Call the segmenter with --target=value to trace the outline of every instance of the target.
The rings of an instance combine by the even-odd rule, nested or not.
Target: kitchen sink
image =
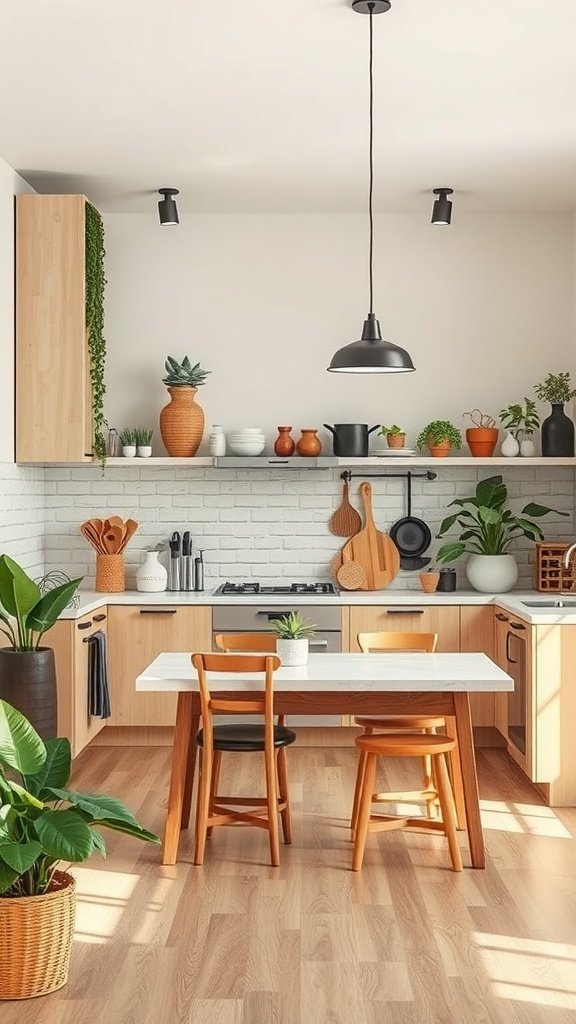
[[[524,606],[534,608],[549,608],[553,609],[562,608],[576,608],[576,599],[565,598],[567,599],[557,598],[559,599],[551,600],[523,601],[521,602]]]

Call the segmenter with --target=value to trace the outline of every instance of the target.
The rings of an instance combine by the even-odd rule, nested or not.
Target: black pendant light
[[[158,203],[159,218],[161,225],[175,225],[179,224],[178,212],[176,202],[173,197],[179,194],[179,190],[175,188],[161,188],[157,191],[164,197]]]
[[[415,368],[409,355],[405,350],[382,339],[380,325],[373,311],[373,211],[372,207],[373,189],[373,15],[388,11],[391,6],[391,0],[353,0],[352,9],[357,12],[369,15],[369,90],[370,94],[369,107],[369,276],[370,310],[364,322],[361,339],[345,346],[335,353],[328,368],[332,372],[363,373],[394,373],[414,371]]]
[[[434,202],[431,223],[439,225],[449,225],[451,221],[452,203],[447,197],[453,193],[453,188],[439,187],[432,190],[434,195],[437,197]]]

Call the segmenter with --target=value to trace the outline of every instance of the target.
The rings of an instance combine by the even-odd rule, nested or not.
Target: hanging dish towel
[[[111,714],[108,681],[106,637],[102,631],[98,631],[85,640],[89,646],[88,685],[89,691],[89,712],[91,716],[107,719]]]

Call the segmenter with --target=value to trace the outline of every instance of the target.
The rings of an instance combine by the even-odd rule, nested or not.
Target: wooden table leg
[[[197,755],[197,737],[199,726],[199,715],[193,715],[191,721],[191,731],[189,743],[184,791],[181,822],[181,829],[188,829],[190,821],[191,805]]]
[[[182,817],[193,717],[192,713],[194,694],[189,691],[180,691],[178,695],[177,709],[167,815],[164,836],[162,863],[166,865],[176,864]]]
[[[485,853],[480,814],[478,787],[468,692],[454,692],[454,699],[455,717],[461,769],[471,863],[474,868],[485,868]]]
[[[466,816],[461,764],[459,755],[458,746],[449,754],[450,768],[450,773],[455,805],[457,825],[458,830],[462,831],[466,829]],[[451,738],[458,740],[455,718],[446,716],[446,734]]]

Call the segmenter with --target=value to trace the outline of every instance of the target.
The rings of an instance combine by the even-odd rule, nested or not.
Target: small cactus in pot
[[[166,375],[162,382],[167,386],[171,399],[170,403],[161,410],[160,417],[160,431],[165,448],[170,456],[187,458],[195,455],[201,443],[204,430],[204,411],[194,401],[197,388],[204,384],[209,371],[203,370],[198,362],[194,366],[186,355],[180,363],[170,355],[165,362]]]

